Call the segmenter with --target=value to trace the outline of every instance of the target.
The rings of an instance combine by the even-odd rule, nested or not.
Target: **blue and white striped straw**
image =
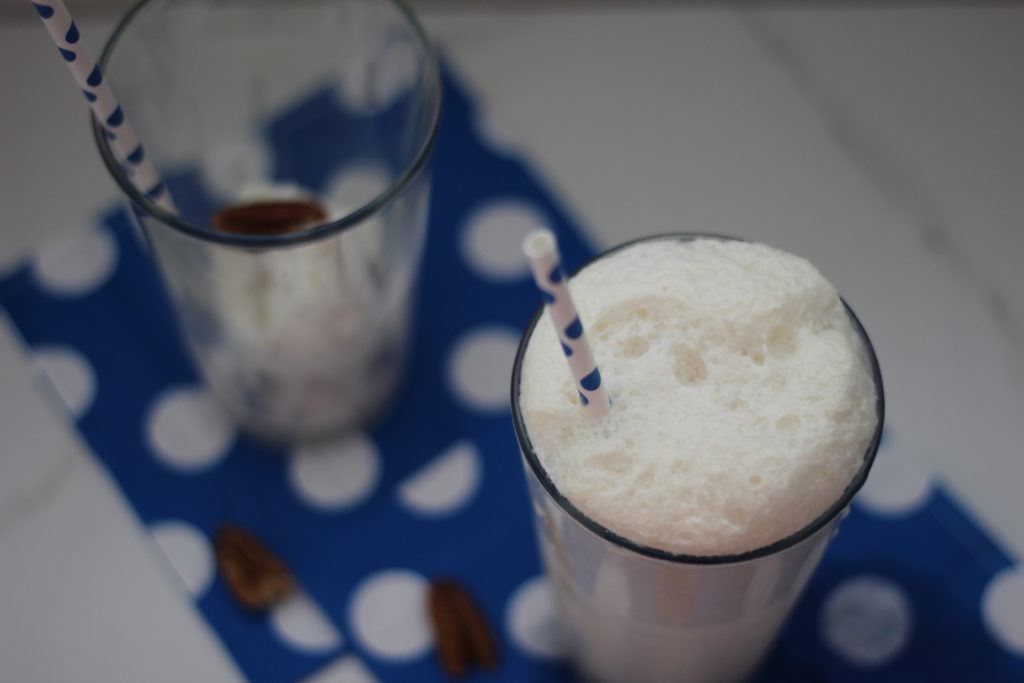
[[[171,213],[177,213],[176,208],[167,188],[147,158],[143,147],[126,119],[122,109],[105,81],[99,68],[81,37],[79,30],[69,13],[62,0],[47,0],[32,3],[72,74],[77,82],[97,119],[102,125],[107,136],[124,161],[136,187],[149,199]]]
[[[529,261],[533,275],[562,346],[582,404],[591,416],[598,418],[606,416],[611,403],[570,293],[567,279],[563,270],[554,234],[548,229],[539,229],[532,232],[524,239],[522,248]]]

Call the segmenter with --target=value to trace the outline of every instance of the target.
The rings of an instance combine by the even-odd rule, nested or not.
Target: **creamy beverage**
[[[194,353],[222,404],[248,431],[275,440],[286,440],[289,435],[319,436],[366,423],[383,410],[401,378],[408,343],[412,285],[415,272],[397,272],[389,279],[373,276],[386,268],[381,219],[373,217],[360,226],[327,240],[261,253],[223,250],[212,255],[208,272],[212,297],[186,300],[187,306],[204,308],[191,314],[219,323],[209,342]],[[220,212],[220,230],[253,234],[284,234],[339,220],[351,210],[311,197],[299,188],[283,184],[246,187],[240,204]],[[299,220],[288,222],[288,214],[298,214]],[[311,218],[306,219],[301,209],[306,207]]]
[[[106,168],[127,197],[166,288],[181,336],[209,393],[244,432],[284,446],[336,437],[380,420],[399,391],[408,359],[417,282],[427,233],[432,152],[440,129],[442,86],[438,55],[414,15],[397,0],[333,0],[224,2],[142,2],[126,16],[104,50],[103,79],[117,95],[145,146],[145,158],[167,179],[177,212],[169,212],[153,203],[150,184],[140,185],[135,162],[125,164],[98,123],[93,130]]]
[[[571,279],[572,293],[614,406],[603,420],[584,416],[556,334],[546,319],[533,326],[517,361],[515,413],[537,511],[544,559],[564,617],[571,654],[585,675],[597,681],[729,681],[749,675],[771,642],[811,573],[850,497],[866,475],[880,429],[880,386],[870,346],[829,282],[808,261],[760,244],[710,238],[669,237],[640,241],[595,260]]]

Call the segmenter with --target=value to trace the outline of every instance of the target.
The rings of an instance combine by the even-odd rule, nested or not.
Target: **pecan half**
[[[439,578],[432,583],[429,596],[431,620],[434,626],[435,638],[442,667],[449,675],[459,678],[466,674],[471,666],[475,664],[487,670],[494,670],[498,664],[498,647],[491,628],[484,615],[468,591],[462,584],[451,578]]]
[[[282,200],[247,203],[225,208],[217,212],[213,218],[213,226],[215,230],[230,233],[252,235],[271,235],[295,232],[324,222],[327,218],[327,213],[323,207],[311,201],[297,200]]]
[[[467,673],[472,660],[468,641],[464,636],[460,619],[451,600],[449,584],[442,579],[431,584],[429,595],[429,609],[440,663],[445,672],[453,677],[460,678]]]
[[[223,526],[217,534],[215,542],[218,567],[231,593],[242,606],[251,611],[264,610],[288,595],[294,588],[294,580],[284,563],[275,555],[253,534],[235,525],[229,524]]]

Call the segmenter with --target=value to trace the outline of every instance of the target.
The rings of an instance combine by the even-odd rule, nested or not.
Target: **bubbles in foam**
[[[590,264],[570,283],[615,407],[601,423],[585,419],[576,402],[565,360],[550,325],[537,325],[523,362],[520,398],[524,420],[537,453],[556,486],[585,513],[626,538],[674,552],[703,555],[740,553],[772,543],[804,527],[837,500],[858,469],[876,424],[874,387],[857,339],[835,290],[809,262],[763,245],[713,240],[645,242]]]

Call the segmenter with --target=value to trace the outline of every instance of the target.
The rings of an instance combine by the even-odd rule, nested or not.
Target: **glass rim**
[[[339,233],[360,224],[390,204],[414,180],[427,164],[439,133],[443,96],[438,52],[419,21],[403,0],[378,0],[395,8],[408,24],[423,50],[426,62],[423,85],[427,99],[436,92],[429,116],[428,129],[410,161],[396,179],[385,189],[372,199],[338,219],[307,230],[276,235],[249,235],[214,231],[211,227],[194,224],[160,207],[135,186],[128,178],[110,147],[102,126],[95,115],[90,113],[93,137],[103,162],[114,181],[134,205],[161,222],[185,234],[205,241],[246,248],[262,248],[297,245],[317,241]],[[127,32],[137,14],[156,0],[139,0],[119,21],[103,48],[98,64],[104,73],[121,37]]]
[[[518,345],[513,365],[511,383],[511,408],[514,428],[523,456],[531,471],[545,491],[570,518],[598,537],[622,549],[644,557],[676,564],[699,565],[727,565],[754,560],[779,553],[797,545],[819,532],[843,512],[863,485],[873,464],[881,438],[885,410],[884,391],[879,365],[872,343],[859,319],[847,303],[839,297],[858,337],[862,340],[876,391],[876,427],[857,473],[837,500],[816,518],[797,531],[770,544],[741,553],[717,555],[694,555],[672,552],[633,541],[609,529],[584,513],[560,492],[543,467],[533,448],[519,405],[521,369],[525,351],[537,323],[544,313],[544,304],[539,305],[526,327]],[[688,241],[705,238],[726,241],[749,241],[727,236],[701,233],[667,233],[634,239],[604,251],[588,260],[569,274],[570,279],[590,265],[619,251],[639,243],[673,239]]]

